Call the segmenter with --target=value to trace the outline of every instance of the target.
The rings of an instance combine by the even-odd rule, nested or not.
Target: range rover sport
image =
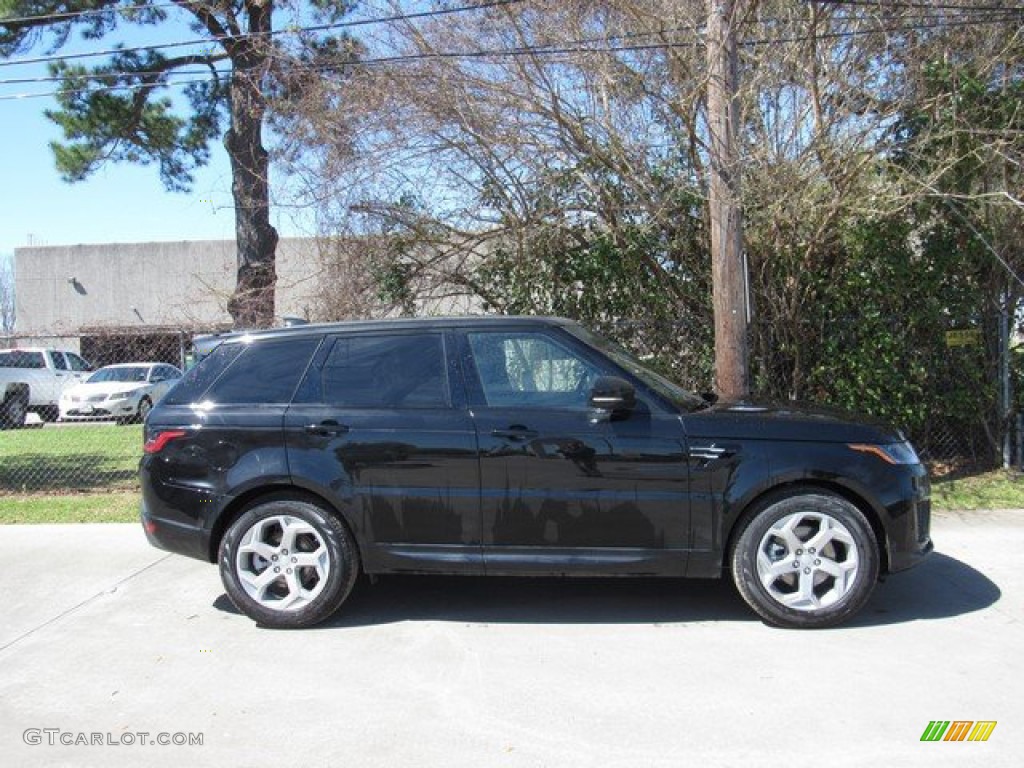
[[[240,610],[266,627],[303,627],[323,621],[341,607],[359,574],[405,573],[650,576],[716,578],[729,572],[743,598],[765,622],[786,627],[824,627],[844,621],[865,605],[880,575],[909,568],[931,551],[928,473],[903,435],[890,427],[826,410],[742,402],[709,403],[667,380],[621,350],[569,320],[533,317],[480,317],[350,322],[225,335],[149,413],[141,471],[143,526],[151,544],[218,564],[226,592]]]

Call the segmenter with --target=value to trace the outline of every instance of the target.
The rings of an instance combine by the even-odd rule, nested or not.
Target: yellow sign
[[[978,346],[981,342],[981,330],[965,329],[967,330],[954,330],[946,332],[946,343],[948,347],[971,346]]]

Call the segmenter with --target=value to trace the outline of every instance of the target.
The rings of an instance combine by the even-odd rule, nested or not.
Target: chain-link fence
[[[910,437],[922,458],[936,475],[943,475],[955,472],[965,472],[990,469],[999,466],[1001,459],[998,446],[994,444],[994,438],[980,425],[975,427],[955,421],[938,421],[928,425],[924,430]],[[1020,464],[1018,453],[1014,463]]]
[[[65,495],[75,493],[119,493],[137,489],[137,465],[142,453],[142,418],[171,386],[188,364],[194,335],[221,329],[186,329],[169,328],[134,332],[100,331],[73,336],[0,336],[0,392],[7,393],[0,405],[0,422],[6,428],[0,431],[0,504],[13,495]]]
[[[72,357],[65,355],[58,370],[52,358],[36,362],[45,366],[31,372],[55,379],[60,372],[65,391],[65,403],[53,392],[49,399],[30,401],[23,428],[0,430],[0,505],[4,496],[122,492],[137,488],[137,465],[143,448],[139,418],[173,381],[114,381],[92,392],[76,395],[77,380],[88,377],[88,371],[75,371]],[[86,334],[80,337],[0,338],[0,349],[68,351],[87,360],[92,368],[121,364],[138,364],[129,368],[146,368],[147,380],[156,366],[172,366],[175,371],[188,365],[195,330],[167,329],[158,332]],[[986,418],[955,419],[936,414],[923,429],[910,435],[921,454],[937,474],[998,466],[1002,459],[998,429]],[[1020,432],[1013,435],[1014,463],[1020,463]],[[136,394],[113,402],[110,397],[130,390]],[[121,378],[137,378],[141,371],[135,370]]]

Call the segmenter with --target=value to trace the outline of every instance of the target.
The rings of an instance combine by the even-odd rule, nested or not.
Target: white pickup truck
[[[44,348],[19,348],[0,351],[0,428],[18,428],[24,425],[27,413],[35,412],[45,421],[55,421],[59,415],[58,401],[64,389],[85,380],[92,368],[82,357],[73,352]]]

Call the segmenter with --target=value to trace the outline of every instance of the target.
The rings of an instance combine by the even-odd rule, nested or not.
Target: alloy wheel
[[[765,590],[779,603],[797,611],[814,611],[831,606],[843,599],[856,583],[859,571],[859,555],[854,537],[841,522],[826,514],[808,511],[793,513],[781,518],[766,531],[762,537],[757,552],[756,565],[758,576]]]
[[[238,580],[248,596],[262,607],[277,611],[295,611],[307,606],[320,595],[328,581],[331,567],[328,549],[320,533],[306,521],[289,515],[278,515],[259,520],[250,527],[240,539],[235,559],[235,567]]]

